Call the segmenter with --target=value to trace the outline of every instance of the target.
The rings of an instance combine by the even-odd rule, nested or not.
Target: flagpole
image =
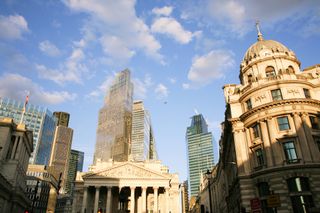
[[[20,123],[21,125],[23,122],[24,116],[26,111],[26,107],[28,103],[29,97],[29,93],[26,97],[26,98],[23,109],[21,118]]]

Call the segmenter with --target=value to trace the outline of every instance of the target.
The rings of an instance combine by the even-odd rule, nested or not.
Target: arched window
[[[265,74],[266,72],[266,76],[267,78],[272,77],[276,75],[275,70],[273,66],[268,66],[267,68],[266,66]]]
[[[294,69],[291,65],[287,68],[289,72],[290,73],[294,73]]]

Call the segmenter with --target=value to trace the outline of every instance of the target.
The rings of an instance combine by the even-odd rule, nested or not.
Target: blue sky
[[[183,1],[163,0],[143,1],[135,0],[49,0],[45,1],[39,0],[20,1],[16,0],[2,0],[0,4],[0,97],[8,97],[23,101],[28,90],[31,103],[46,106],[52,111],[65,111],[71,114],[70,127],[74,129],[73,148],[85,152],[85,171],[92,161],[99,108],[103,105],[103,101],[106,90],[116,72],[128,68],[132,71],[132,77],[135,87],[135,99],[143,100],[151,115],[159,156],[163,163],[169,166],[171,172],[178,172],[181,180],[187,179],[187,164],[185,138],[186,127],[190,125],[190,117],[197,111],[204,115],[214,136],[215,161],[218,160],[218,143],[220,136],[220,124],[223,120],[225,105],[222,87],[226,84],[239,83],[239,66],[247,48],[257,40],[255,21],[260,20],[262,32],[265,38],[279,41],[294,51],[301,62],[301,69],[319,63],[320,31],[320,1],[281,0],[259,1],[253,0],[240,1],[228,0],[187,0]]]

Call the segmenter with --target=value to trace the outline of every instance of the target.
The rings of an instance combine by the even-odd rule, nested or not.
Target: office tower
[[[53,113],[54,115],[57,119],[57,126],[63,126],[68,127],[69,124],[70,114],[65,112],[55,112]]]
[[[188,161],[189,179],[190,192],[191,196],[196,196],[199,191],[200,179],[203,174],[209,169],[210,171],[213,166],[213,152],[212,137],[212,133],[208,131],[207,125],[204,117],[200,114],[192,116],[191,126],[187,128],[186,138],[187,142]]]
[[[143,101],[135,101],[133,105],[132,120],[132,129],[131,152],[131,159],[135,161],[142,161],[152,159],[157,159],[157,153],[156,151],[151,122],[150,115],[148,111],[144,109]]]
[[[73,134],[73,129],[68,127],[69,119],[70,115],[68,113],[62,112],[55,112],[53,113],[57,120],[57,125],[54,138],[50,160],[49,165],[53,167],[53,168],[57,174],[61,174],[61,186],[60,193],[64,193],[65,190],[65,186],[68,174],[68,165],[70,154],[72,142]],[[58,178],[60,177],[55,177]]]
[[[133,85],[130,79],[130,71],[127,69],[117,74],[113,82],[106,95],[104,106],[100,109],[99,114],[94,157],[94,164],[98,161],[106,162],[112,159],[115,161],[128,161],[131,139],[131,125],[132,121]]]
[[[33,131],[33,145],[34,149],[29,160],[30,164],[37,164],[48,165],[50,158],[51,149],[55,130],[56,122],[55,118],[51,112],[47,109],[36,105],[28,104],[24,114],[22,123],[26,124],[27,128]],[[13,118],[16,123],[20,123],[24,106],[24,103],[6,98],[0,98],[0,118],[8,117]]]
[[[75,180],[77,171],[78,171],[82,172],[83,168],[84,154],[84,152],[79,151],[71,149],[70,156],[68,164],[67,180],[65,186],[65,192],[69,194],[72,193],[72,188],[73,190],[72,184],[73,186],[73,181]]]

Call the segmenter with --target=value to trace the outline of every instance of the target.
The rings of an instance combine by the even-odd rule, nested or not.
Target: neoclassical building
[[[294,52],[279,42],[272,40],[265,40],[258,27],[258,41],[251,46],[245,54],[240,66],[240,84],[229,84],[224,86],[224,93],[227,106],[225,113],[225,120],[222,125],[223,131],[220,141],[220,160],[214,176],[211,180],[212,201],[214,212],[250,212],[256,210],[263,212],[293,213],[320,212],[320,125],[319,121],[320,115],[320,64],[301,70],[299,61]]]
[[[157,212],[164,213],[176,213],[180,212],[179,189],[179,179],[177,174],[170,174],[167,167],[162,165],[160,161],[130,162],[120,162],[110,161],[108,162],[98,162],[90,168],[90,171],[86,173],[78,173],[75,183],[74,193],[73,208],[73,213],[80,213],[98,212],[99,209],[102,213],[130,212],[135,213]]]

